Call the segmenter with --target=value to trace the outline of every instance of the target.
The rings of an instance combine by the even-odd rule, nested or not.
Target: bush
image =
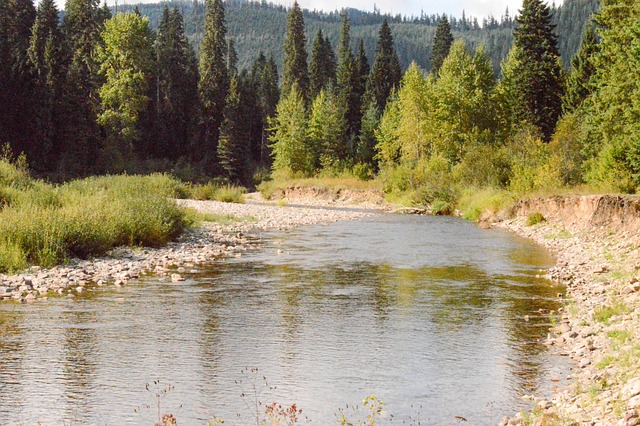
[[[463,192],[458,202],[458,207],[463,213],[464,219],[475,221],[480,219],[483,213],[495,214],[509,206],[514,202],[514,198],[512,194],[503,189],[485,188],[483,189],[469,188]]]
[[[540,213],[538,212],[534,212],[529,215],[526,222],[526,226],[532,226],[546,221],[545,217]]]
[[[211,182],[203,185],[192,185],[187,194],[192,198],[198,200],[212,200],[224,202],[243,203],[245,198],[243,196],[246,191],[244,188],[231,185],[222,185]]]
[[[160,246],[179,235],[190,223],[185,214],[169,197],[174,197],[183,185],[169,176],[156,174],[148,176],[108,176],[74,181],[56,187],[32,180],[20,190],[9,187],[0,188],[5,206],[0,212],[0,272],[13,272],[24,268],[29,263],[50,267],[72,257],[86,258],[105,254],[109,250],[120,245]]]

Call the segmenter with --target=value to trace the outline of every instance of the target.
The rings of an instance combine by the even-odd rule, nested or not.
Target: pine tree
[[[60,167],[62,172],[71,175],[87,175],[95,170],[102,140],[96,119],[99,109],[97,89],[99,85],[98,66],[95,60],[94,49],[102,43],[100,33],[103,27],[103,15],[100,11],[97,0],[67,0],[63,22],[61,27],[67,56],[65,61],[66,71],[63,100],[64,116],[61,138],[64,142]]]
[[[36,111],[34,104],[36,100],[32,71],[27,53],[32,28],[36,15],[36,10],[31,0],[2,0],[0,7],[0,52],[1,56],[0,61],[0,114],[0,137],[3,143],[10,143],[15,153],[25,152],[29,158],[36,152],[35,135],[32,126]]]
[[[356,150],[356,162],[370,167],[373,172],[377,172],[377,163],[375,160],[376,137],[375,132],[378,127],[380,120],[380,114],[376,106],[375,102],[371,101],[364,109],[362,117],[361,127]]]
[[[58,125],[60,118],[60,86],[62,82],[62,54],[60,50],[62,38],[59,26],[59,13],[53,0],[43,0],[39,4],[35,23],[32,30],[28,55],[34,78],[35,89],[34,108],[34,145],[35,150],[30,157],[31,166],[40,171],[51,171],[57,160],[57,149],[60,143],[57,139]]]
[[[364,46],[364,41],[360,39],[358,54],[356,58],[356,67],[358,74],[358,79],[357,83],[355,87],[355,91],[358,97],[361,101],[361,104],[366,90],[366,83],[370,72],[370,68],[368,60]],[[369,108],[363,105],[363,110]]]
[[[453,41],[453,37],[450,25],[446,15],[443,14],[440,19],[437,26],[432,46],[431,67],[432,72],[437,75],[445,59],[448,55]]]
[[[306,40],[304,33],[304,20],[302,12],[296,0],[288,16],[287,25],[287,30],[284,43],[284,65],[282,77],[282,93],[287,94],[295,84],[298,88],[299,93],[307,103],[310,97],[309,82],[309,76],[307,63]]]
[[[242,106],[238,86],[238,75],[233,75],[230,82],[227,99],[224,111],[224,118],[220,132],[220,138],[217,149],[220,166],[224,172],[224,176],[229,179],[232,183],[239,184],[245,183],[247,160],[248,153],[247,146],[246,117],[242,113]]]
[[[563,113],[566,114],[573,112],[587,97],[592,92],[593,88],[590,81],[596,70],[594,62],[598,50],[598,42],[594,27],[588,27],[583,36],[580,49],[572,60],[572,69],[567,79],[566,86],[566,91],[562,101]]]
[[[227,49],[224,7],[221,0],[207,0],[204,28],[204,35],[200,47],[200,62],[199,67],[200,79],[198,88],[202,107],[203,132],[200,156],[208,160],[209,164],[213,163],[217,149],[220,128],[223,118],[223,113],[229,85],[229,79],[227,67]]]
[[[233,39],[229,39],[227,43],[227,69],[229,77],[231,78],[238,73],[237,65],[238,61],[238,56],[235,47],[235,43]]]
[[[314,160],[314,170],[322,169],[327,170],[340,171],[341,163],[347,158],[348,150],[346,143],[346,138],[344,134],[346,125],[345,120],[344,113],[340,104],[340,99],[329,91],[322,90],[312,104],[307,129],[307,136]]]
[[[551,20],[550,8],[541,0],[524,0],[522,9],[516,20],[517,27],[514,31],[514,44],[523,55],[519,62],[519,67],[516,71],[516,89],[522,93],[523,105],[518,106],[526,121],[539,129],[545,141],[549,141],[561,112],[561,101],[563,93],[563,72],[557,48],[557,40]]]
[[[393,39],[386,18],[382,24],[380,31],[376,52],[376,56],[373,63],[367,83],[367,98],[375,100],[378,111],[384,111],[387,99],[393,89],[398,87],[400,80],[402,76],[398,57],[393,45]]]
[[[194,52],[184,32],[184,23],[182,14],[176,6],[170,14],[169,9],[166,5],[159,27],[155,45],[156,63],[155,105],[156,109],[155,132],[149,128],[149,132],[155,134],[155,142],[151,151],[156,157],[175,159],[189,154],[193,143],[196,121],[198,98],[197,86],[198,82],[197,65]]]
[[[346,138],[355,140],[360,129],[361,113],[361,97],[358,92],[360,80],[360,76],[358,67],[350,46],[350,23],[347,13],[343,11],[338,56],[337,79],[337,93],[340,104],[345,116],[346,132],[343,132]]]
[[[310,176],[314,173],[315,159],[315,154],[307,136],[307,120],[304,100],[296,85],[293,85],[282,97],[278,103],[275,117],[270,120],[270,137],[273,160],[272,166],[274,173],[282,173],[286,175],[301,174],[305,176]]]
[[[322,30],[320,28],[314,40],[312,51],[311,60],[309,67],[310,81],[310,94],[314,99],[321,90],[335,84],[336,76],[336,60],[329,40],[323,36]]]
[[[265,62],[257,80],[257,87],[258,103],[260,108],[262,131],[260,139],[259,158],[255,159],[261,167],[268,166],[270,162],[271,156],[270,148],[267,142],[269,138],[268,120],[275,116],[280,96],[280,92],[278,86],[278,73],[277,66],[272,55],[269,60]]]

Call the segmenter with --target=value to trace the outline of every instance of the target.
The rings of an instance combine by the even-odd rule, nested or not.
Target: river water
[[[365,219],[261,234],[261,251],[217,262],[176,285],[159,278],[147,278],[120,289],[100,288],[74,298],[55,298],[31,304],[0,303],[0,419],[2,424],[48,425],[153,425],[159,413],[172,413],[181,425],[205,425],[216,416],[225,420],[225,424],[256,425],[256,415],[263,419],[264,405],[275,401],[302,409],[298,424],[335,425],[341,413],[352,422],[367,417],[361,400],[371,394],[384,403],[378,424],[452,425],[464,418],[472,425],[492,424],[530,404],[519,398],[525,394],[548,392],[554,381],[563,376],[566,366],[537,341],[546,336],[550,320],[538,310],[559,309],[556,294],[564,290],[536,276],[554,261],[544,249],[500,230],[482,230],[465,221],[444,217],[380,215]]]

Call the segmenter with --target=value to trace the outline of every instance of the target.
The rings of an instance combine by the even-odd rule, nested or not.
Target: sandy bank
[[[631,425],[640,424],[640,237],[640,201],[634,197],[602,196],[564,196],[548,198],[525,200],[517,204],[508,215],[509,219],[494,224],[536,241],[552,250],[556,254],[558,266],[549,271],[549,278],[567,284],[567,302],[557,326],[550,333],[546,343],[561,355],[570,357],[574,363],[573,374],[563,383],[559,383],[551,400],[539,400],[528,424]],[[525,226],[528,215],[541,212],[547,221],[531,226]],[[511,425],[525,424],[524,416],[520,415],[503,423]]]

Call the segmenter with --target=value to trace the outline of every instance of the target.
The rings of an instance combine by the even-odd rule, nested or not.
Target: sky
[[[383,13],[399,14],[410,16],[419,16],[422,9],[427,15],[444,13],[459,17],[464,9],[466,16],[474,16],[480,18],[492,15],[499,19],[508,5],[511,17],[516,15],[522,4],[522,0],[298,0],[300,7],[311,10],[316,9],[326,11],[340,10],[345,6],[367,11],[373,11],[374,5]],[[118,4],[151,3],[159,2],[162,0],[118,0]],[[266,1],[289,6],[293,5],[293,0],[268,0]],[[64,0],[57,0],[58,6],[64,8]],[[115,4],[115,0],[106,0],[109,5]],[[555,0],[556,5],[561,5],[563,0]],[[550,4],[552,0],[547,0]]]

